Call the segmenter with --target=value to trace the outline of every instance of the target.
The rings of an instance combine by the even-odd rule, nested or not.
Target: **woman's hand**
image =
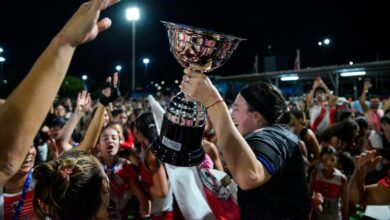
[[[150,199],[146,199],[142,201],[141,201],[139,205],[139,212],[141,216],[141,218],[150,217],[151,213],[151,201]]]
[[[99,102],[105,106],[106,106],[113,101],[114,101],[120,96],[119,85],[118,72],[114,73],[112,77],[108,77],[106,81],[106,87],[103,89],[99,99]]]
[[[361,173],[364,175],[371,171],[375,168],[377,164],[382,158],[381,156],[376,156],[376,151],[374,150],[370,151],[367,151],[362,153],[358,156],[356,156],[355,167],[356,165],[355,169],[356,171]]]
[[[76,104],[75,113],[78,113],[83,114],[89,110],[91,105],[91,100],[90,93],[86,92],[88,91],[83,90],[83,91],[78,93],[78,96]]]
[[[107,29],[111,26],[111,21],[109,18],[105,18],[99,21],[98,22],[99,16],[101,11],[114,4],[120,1],[118,0],[92,0],[85,3],[80,6],[80,7],[76,12],[65,25],[58,35],[65,38],[65,39],[71,46],[76,47],[81,44],[88,42],[96,38],[99,33]]]
[[[206,107],[210,105],[219,100],[222,100],[222,98],[218,91],[207,76],[200,72],[194,70],[190,68],[186,68],[184,71],[185,75],[184,74],[182,80],[181,85],[181,89],[183,93],[204,105]]]

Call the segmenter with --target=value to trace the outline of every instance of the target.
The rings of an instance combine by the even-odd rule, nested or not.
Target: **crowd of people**
[[[56,97],[67,71],[73,55],[78,46],[94,39],[112,25],[109,18],[99,19],[101,11],[114,4],[120,0],[92,0],[82,5],[53,39],[37,60],[26,77],[0,105],[0,203],[0,219],[199,219],[187,214],[187,210],[200,211],[190,203],[199,197],[188,198],[190,202],[183,207],[181,195],[177,193],[177,186],[183,192],[196,191],[188,185],[178,185],[171,169],[154,155],[151,149],[153,141],[159,136],[158,120],[146,99],[128,100],[120,96],[118,73],[108,76],[98,99],[93,101],[88,91],[80,91],[77,97]],[[202,192],[210,206],[204,219],[347,219],[361,209],[368,205],[390,205],[390,99],[384,100],[370,93],[371,85],[369,81],[365,82],[359,99],[353,102],[343,97],[335,97],[319,76],[314,80],[312,88],[300,103],[288,103],[278,88],[271,84],[262,82],[246,85],[241,89],[232,105],[228,106],[216,88],[207,76],[191,68],[185,68],[181,85],[182,92],[203,105],[207,112],[207,122],[202,143],[206,156],[195,171],[200,175],[186,181],[194,181],[204,174],[214,180],[212,170],[218,170],[227,174],[223,181],[238,188],[221,197],[212,193],[219,193],[209,188]]]

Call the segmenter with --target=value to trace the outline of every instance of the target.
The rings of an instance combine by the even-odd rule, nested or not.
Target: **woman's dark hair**
[[[332,137],[336,136],[342,143],[348,147],[351,147],[353,143],[355,135],[355,131],[360,128],[356,121],[349,120],[345,120],[340,122],[336,123],[332,126],[324,130],[320,137],[320,141],[329,141]]]
[[[146,137],[149,141],[153,141],[154,139],[158,137],[157,129],[153,115],[151,112],[143,112],[145,113],[141,113],[137,118],[135,124],[135,126],[142,135]]]
[[[90,219],[96,215],[102,203],[102,197],[103,182],[106,178],[99,162],[93,155],[84,151],[72,150],[63,153],[57,160],[44,163],[37,166],[34,170],[33,176],[36,181],[33,203],[36,212],[39,216],[43,217],[47,216],[54,219]]]
[[[360,116],[356,118],[355,119],[355,120],[359,126],[360,129],[364,129],[364,128],[368,129],[369,125],[367,119],[365,117],[361,116]]]
[[[240,92],[241,96],[245,99],[248,105],[248,111],[256,111],[260,113],[267,121],[269,125],[276,124],[274,123],[288,124],[290,121],[290,114],[285,114],[289,111],[284,98],[282,94],[279,89],[270,83],[266,83],[260,82],[261,83],[256,83],[245,86]]]
[[[61,128],[66,124],[66,120],[64,118],[60,117],[55,117],[53,118],[52,118],[48,124],[48,127],[52,128],[53,127],[57,127],[57,126]]]
[[[291,113],[295,118],[299,120],[303,120],[304,118],[304,112],[302,110],[294,109],[290,111],[292,112]]]
[[[348,177],[350,177],[352,174],[355,168],[354,158],[353,157],[348,154],[350,153],[344,152],[340,152],[340,153],[338,156],[338,164],[340,165],[339,169]]]
[[[111,115],[114,117],[118,116],[119,114],[126,113],[126,111],[122,109],[116,109],[112,111],[111,110]]]
[[[352,111],[342,111],[338,113],[340,114],[336,115],[339,117],[336,118],[337,122],[340,122],[344,120],[350,120],[350,119],[353,115]]]

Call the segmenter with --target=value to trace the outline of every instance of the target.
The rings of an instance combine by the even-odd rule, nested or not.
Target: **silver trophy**
[[[205,108],[201,105],[192,100],[185,98],[187,97],[181,92],[174,96],[168,105],[167,110],[164,116],[159,138],[155,140],[152,146],[152,152],[163,162],[177,166],[183,166],[185,167],[199,165],[204,159],[204,151],[201,145],[206,119]],[[244,39],[199,28],[162,21],[167,29],[171,52],[178,62],[185,68],[190,67],[202,72],[209,72],[223,65],[230,57],[240,42]]]

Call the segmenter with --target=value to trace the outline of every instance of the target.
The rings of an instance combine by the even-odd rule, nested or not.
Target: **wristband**
[[[222,100],[219,100],[207,106],[206,109],[207,110],[211,107],[221,102],[224,102],[224,99],[220,99]]]

